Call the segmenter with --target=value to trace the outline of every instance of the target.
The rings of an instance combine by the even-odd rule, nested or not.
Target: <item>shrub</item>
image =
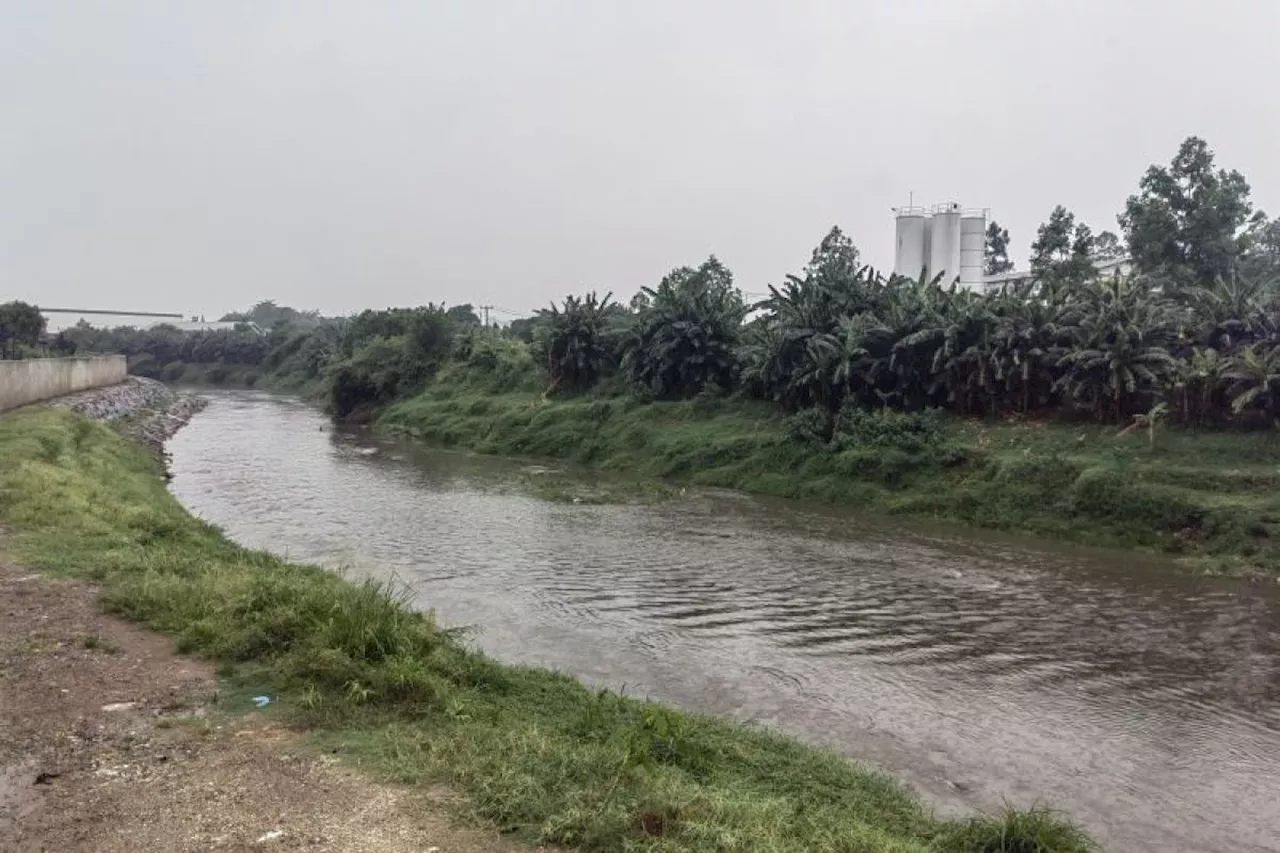
[[[835,439],[843,446],[863,446],[892,447],[911,453],[916,453],[940,446],[944,441],[939,410],[931,410],[919,412],[904,412],[888,408],[868,409],[845,405],[840,412],[835,425]]]
[[[787,418],[785,425],[785,431],[788,438],[793,441],[804,445],[816,447],[826,447],[832,438],[834,422],[829,413],[820,408],[810,408],[802,410]]]
[[[337,416],[345,417],[364,407],[383,404],[408,391],[426,378],[426,365],[411,357],[405,338],[401,337],[373,338],[368,344],[357,349],[353,355],[334,364],[328,372],[330,406]]]
[[[485,386],[488,390],[498,393],[522,389],[532,389],[538,385],[538,371],[528,346],[522,342],[511,338],[503,337],[486,330],[478,330],[466,339],[459,355],[462,359],[462,377],[464,381]]]
[[[1070,495],[1073,510],[1083,515],[1103,520],[1122,519],[1129,523],[1138,522],[1155,530],[1174,531],[1190,526],[1198,526],[1204,518],[1205,510],[1188,499],[1177,489],[1136,481],[1132,473],[1118,467],[1098,467],[1085,469],[1071,486]]]

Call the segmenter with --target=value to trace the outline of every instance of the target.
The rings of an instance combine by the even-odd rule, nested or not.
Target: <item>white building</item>
[[[894,208],[896,222],[895,273],[912,278],[924,277],[931,279],[940,275],[944,284],[958,281],[961,287],[976,290],[984,288],[985,231],[989,211],[985,209],[964,209],[955,202],[931,206]]]
[[[1030,282],[1034,276],[1030,270],[1013,270],[1003,273],[984,276],[983,287],[984,292],[993,292],[1010,285],[1021,285]],[[1099,275],[1103,277],[1109,277],[1115,275],[1128,275],[1132,269],[1131,258],[1119,258],[1117,259],[1094,260],[1093,264]]]
[[[263,330],[255,323],[246,321],[215,321],[194,320],[190,321],[163,321],[151,324],[148,328],[154,328],[160,326],[169,326],[183,332],[226,331],[233,331],[240,327],[245,327],[259,334],[264,334]]]
[[[928,207],[894,208],[896,236],[894,274],[916,279],[922,276],[929,280],[941,274],[942,285],[957,283],[967,289],[989,293],[1006,286],[1027,283],[1033,278],[1029,270],[1018,270],[992,275],[985,275],[986,231],[989,209],[964,209],[955,202]],[[1094,265],[1101,276],[1127,275],[1133,266],[1128,258],[1094,260]]]
[[[103,311],[52,308],[40,307],[41,313],[46,319],[46,329],[52,334],[75,326],[82,322],[96,328],[106,328],[125,327],[144,328],[159,322],[176,322],[182,319],[181,314],[164,314],[152,312]]]

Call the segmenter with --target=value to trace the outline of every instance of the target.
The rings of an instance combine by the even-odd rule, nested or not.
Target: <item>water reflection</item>
[[[979,535],[723,493],[698,493],[654,507],[561,505],[532,499],[513,484],[526,465],[438,451],[335,430],[317,412],[296,402],[251,394],[222,394],[171,443],[175,493],[190,507],[248,545],[407,581],[421,606],[435,608],[445,623],[477,625],[479,644],[503,659],[562,668],[590,680],[730,717],[776,725],[878,764],[921,790],[944,810],[1042,799],[1070,811],[1115,851],[1275,851],[1280,824],[1280,599],[1275,586],[1190,576],[1140,556],[1036,544],[1013,537]]]

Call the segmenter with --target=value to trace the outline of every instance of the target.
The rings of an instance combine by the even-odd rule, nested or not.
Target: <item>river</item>
[[[1113,852],[1234,853],[1280,850],[1280,586],[1195,576],[1153,558],[859,515],[836,509],[695,490],[655,506],[558,504],[533,497],[520,485],[528,463],[442,451],[333,427],[320,412],[295,400],[251,392],[224,392],[171,441],[173,491],[186,506],[243,544],[361,574],[398,578],[410,587],[418,607],[435,609],[442,624],[473,626],[475,643],[502,660],[560,668],[593,683],[715,714],[777,727],[871,763],[909,784],[944,812],[1044,802],[1069,813]]]

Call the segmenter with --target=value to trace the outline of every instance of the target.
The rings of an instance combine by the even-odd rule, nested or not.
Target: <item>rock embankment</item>
[[[196,413],[207,405],[207,400],[197,396],[176,392],[156,380],[139,377],[129,377],[124,383],[90,390],[62,397],[49,404],[54,406],[68,408],[87,417],[108,421],[116,421],[123,432],[158,453],[162,453],[164,442],[174,434]]]

